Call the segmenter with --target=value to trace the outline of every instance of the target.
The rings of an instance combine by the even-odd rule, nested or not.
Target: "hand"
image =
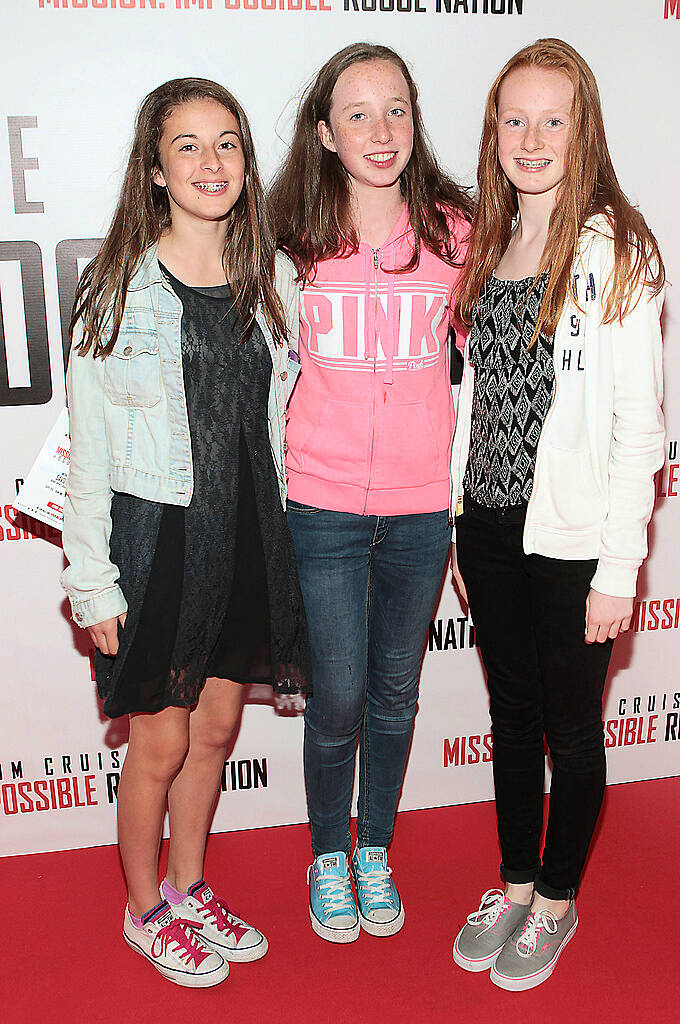
[[[595,642],[602,643],[609,638],[614,639],[620,632],[629,630],[633,611],[633,598],[604,595],[591,588],[586,603],[585,643],[591,643]]]
[[[458,566],[457,557],[456,545],[453,543],[451,550],[452,583],[464,604],[467,606],[469,605],[465,585]]]
[[[95,646],[100,650],[102,654],[113,656],[117,654],[118,648],[118,632],[117,628],[119,621],[122,628],[124,627],[127,613],[123,613],[116,618],[112,618],[88,627],[87,630]]]

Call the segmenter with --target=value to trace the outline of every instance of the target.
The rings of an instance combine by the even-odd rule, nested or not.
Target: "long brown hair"
[[[517,192],[504,173],[498,160],[497,103],[500,86],[509,73],[522,66],[563,72],[573,84],[574,96],[565,171],[550,219],[547,238],[536,276],[550,272],[532,342],[542,333],[554,333],[568,293],[573,294],[572,268],[577,259],[579,237],[587,220],[597,214],[605,215],[614,244],[614,267],[606,286],[603,314],[604,324],[624,317],[637,302],[645,285],[655,296],[663,287],[665,274],[658,244],[640,212],[630,204],[619,185],[607,146],[599,93],[595,79],[589,66],[575,49],[561,39],[540,39],[516,53],[496,77],[487,99],[480,149],[478,171],[478,201],[456,311],[463,322],[470,325],[475,305],[491,274],[508,247],[518,207]]]
[[[391,48],[366,42],[359,42],[346,47],[327,61],[304,93],[298,111],[290,150],[270,189],[269,199],[278,245],[294,259],[303,284],[309,279],[318,260],[356,253],[360,240],[352,220],[349,177],[338,156],[323,147],[317,129],[319,121],[329,122],[333,91],[340,75],[355,64],[372,61],[389,61],[398,68],[408,85],[413,121],[413,151],[400,179],[401,192],[407,205],[414,237],[414,249],[410,262],[399,271],[409,271],[419,263],[421,244],[451,265],[457,265],[457,244],[450,231],[447,218],[458,213],[469,221],[472,214],[472,203],[466,189],[460,186],[439,167],[424,128],[418,102],[418,90],[403,59]]]
[[[77,323],[82,320],[83,339],[78,348],[82,356],[93,346],[95,356],[106,357],[112,350],[119,332],[129,284],[146,251],[159,240],[163,231],[170,226],[171,216],[167,190],[152,181],[153,172],[160,167],[158,149],[165,121],[173,110],[188,102],[204,99],[216,100],[235,117],[241,134],[245,163],[244,183],[240,196],[228,215],[229,223],[222,263],[233,293],[235,304],[245,325],[244,341],[252,331],[259,301],[274,336],[280,344],[287,336],[284,313],[274,287],[274,265],[275,243],[257,167],[252,136],[245,112],[234,96],[219,84],[205,79],[185,78],[168,81],[154,90],[142,101],[136,118],[134,138],[117,206],[109,229],[98,254],[85,269],[78,284],[70,327],[72,337]]]

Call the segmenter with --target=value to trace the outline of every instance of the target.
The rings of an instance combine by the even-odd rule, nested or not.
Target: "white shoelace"
[[[547,910],[529,913],[522,933],[516,943],[517,955],[527,958],[535,954],[538,937],[543,930],[550,934],[555,934],[559,925],[553,913]]]
[[[369,907],[376,904],[394,904],[394,896],[390,880],[392,872],[390,866],[378,871],[365,872],[357,871],[356,876],[357,884],[361,890],[362,902]]]
[[[333,875],[325,877],[318,878],[318,886],[321,903],[325,913],[331,913],[345,908],[349,903],[354,904],[349,875],[342,876]]]
[[[500,889],[493,889],[487,891],[482,897],[478,910],[467,916],[467,923],[474,926],[486,925],[479,934],[483,934],[495,925],[501,913],[504,909],[505,901],[505,894]]]

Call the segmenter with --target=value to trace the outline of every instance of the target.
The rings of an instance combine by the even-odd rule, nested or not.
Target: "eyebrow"
[[[192,139],[196,139],[199,137],[193,133],[181,133],[171,140],[171,146],[176,141],[183,138]],[[219,139],[227,135],[232,135],[239,139],[241,138],[238,132],[231,130],[226,130],[219,134]]]
[[[538,112],[541,117],[549,115],[552,116],[558,114],[561,116],[570,115],[571,113],[571,108],[549,107]],[[520,107],[510,107],[504,108],[499,108],[498,115],[509,116],[507,115],[514,114],[525,115],[526,111]]]
[[[342,109],[343,112],[354,107],[359,107],[364,106],[369,102],[365,100],[352,102],[346,105]],[[388,99],[388,102],[400,102],[405,104],[409,104],[409,100],[403,97],[399,96],[393,96]]]

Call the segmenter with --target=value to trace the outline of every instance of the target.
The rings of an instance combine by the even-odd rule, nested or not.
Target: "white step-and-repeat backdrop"
[[[237,94],[251,118],[264,177],[270,177],[284,152],[299,91],[329,55],[349,42],[364,39],[390,44],[406,57],[419,84],[426,125],[443,163],[468,184],[473,181],[484,99],[496,71],[516,49],[539,36],[560,35],[578,48],[593,67],[599,82],[614,162],[625,191],[640,205],[660,241],[671,283],[680,278],[680,207],[678,199],[677,65],[680,54],[680,0],[312,0],[0,0],[3,46],[0,67],[0,580],[0,855],[114,843],[116,787],[125,750],[127,722],[105,720],[96,699],[87,636],[72,625],[57,578],[63,564],[59,533],[14,513],[13,498],[64,403],[64,345],[76,275],[96,250],[115,202],[138,102],[165,79],[188,75],[217,79]],[[680,506],[680,368],[678,361],[680,294],[670,287],[665,309],[667,461],[657,480],[658,503],[650,536],[651,556],[641,575],[634,631],[617,643],[607,696],[605,717],[610,783],[680,774],[680,603],[677,513]],[[420,705],[401,809],[486,800],[492,796],[490,735],[486,693],[473,629],[447,581],[431,630],[423,669]],[[238,738],[225,766],[214,827],[217,831],[305,821],[300,718],[278,716],[263,688],[251,691]]]

